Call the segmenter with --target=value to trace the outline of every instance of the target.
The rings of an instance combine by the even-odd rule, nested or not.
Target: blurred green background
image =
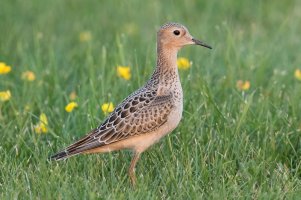
[[[199,1],[193,0],[141,1],[51,0],[0,0],[0,61],[11,66],[11,72],[0,75],[0,91],[11,91],[11,99],[0,102],[0,199],[194,199],[298,199],[301,194],[301,159],[301,81],[294,74],[301,66],[301,1],[263,0],[246,1],[224,0]],[[184,96],[184,109],[183,118],[178,128],[156,145],[143,154],[136,170],[139,185],[135,190],[131,188],[127,173],[131,153],[126,151],[100,155],[78,156],[62,162],[47,162],[49,156],[80,137],[103,121],[106,115],[100,110],[103,103],[112,102],[116,105],[129,94],[144,84],[154,69],[156,61],[156,32],[161,25],[171,20],[185,25],[193,36],[211,45],[213,50],[196,47],[185,47],[178,55],[187,58],[193,63],[189,70],[180,70]],[[34,131],[42,112],[48,118],[47,133],[38,134]],[[128,82],[117,76],[117,65],[130,66],[132,77]],[[74,91],[77,95],[78,108],[68,114],[64,108],[71,100],[68,95]],[[29,70],[35,74],[35,81],[22,80],[22,74]],[[236,86],[238,80],[249,81],[250,88],[243,90]]]

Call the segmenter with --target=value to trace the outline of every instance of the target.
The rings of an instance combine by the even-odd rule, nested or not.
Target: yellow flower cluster
[[[130,80],[131,76],[131,71],[130,67],[126,66],[117,66],[117,72],[118,76],[126,80]]]
[[[186,70],[190,68],[192,64],[191,60],[190,62],[189,59],[183,57],[179,57],[177,60],[177,64],[178,68],[182,70]]]
[[[23,71],[21,78],[24,80],[32,82],[33,81],[36,79],[34,72],[30,71],[25,71],[24,73]]]
[[[5,102],[3,101],[8,101],[11,97],[11,93],[8,89],[7,91],[0,91],[0,101]]]
[[[301,81],[301,70],[300,69],[296,69],[294,73],[295,78],[300,81]]]
[[[237,89],[243,91],[249,90],[250,86],[251,86],[249,81],[246,81],[238,80],[236,84]]]
[[[37,134],[46,133],[48,132],[48,120],[45,114],[46,113],[41,113],[40,117],[39,118],[39,123],[34,127],[35,131]]]
[[[107,114],[112,112],[114,110],[114,106],[112,102],[110,102],[102,104],[101,108],[104,114],[107,115]]]
[[[65,111],[70,113],[71,112],[77,107],[78,107],[78,104],[75,102],[73,101],[71,102],[65,106]]]
[[[6,74],[10,72],[11,71],[11,67],[7,65],[3,62],[0,62],[0,76],[2,74]]]

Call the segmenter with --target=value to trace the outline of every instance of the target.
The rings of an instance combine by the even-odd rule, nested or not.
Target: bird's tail
[[[57,160],[55,161],[63,160],[75,155],[82,153],[82,148],[78,148],[78,143],[80,143],[83,139],[67,147],[63,150],[62,150],[57,153],[53,155],[48,159],[53,160]]]
[[[69,157],[77,155],[85,152],[86,151],[94,148],[104,144],[105,143],[100,143],[99,141],[94,139],[94,138],[88,135],[96,131],[94,130],[92,130],[89,134],[73,144],[67,147],[63,150],[57,153],[49,158],[51,160],[55,160],[57,161],[69,158]]]
[[[77,145],[82,141],[80,141],[76,143],[71,145],[65,149],[61,151],[50,157],[50,160],[55,160],[57,161],[69,158],[70,157],[83,153],[86,153],[84,152],[94,148],[95,147],[97,147],[101,144],[98,141],[90,143],[89,145]]]
[[[71,154],[73,153],[68,153],[68,151],[66,150],[62,150],[64,151],[61,151],[57,153],[56,154],[51,156],[51,157],[48,159],[57,161],[61,160],[66,159],[70,157],[78,154],[79,153],[73,154],[75,153]]]

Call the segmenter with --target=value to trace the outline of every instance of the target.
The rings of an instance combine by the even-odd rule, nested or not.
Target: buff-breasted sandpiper
[[[175,129],[181,120],[183,107],[183,95],[177,67],[177,53],[183,46],[190,45],[200,45],[211,49],[211,47],[203,42],[192,37],[185,26],[177,23],[167,23],[161,27],[157,33],[157,66],[151,77],[145,85],[130,95],[120,103],[101,125],[90,132],[84,137],[51,157],[54,160],[61,160],[78,154],[101,153],[124,149],[131,149],[134,153],[129,169],[129,175],[133,186],[136,182],[135,167],[137,162],[142,152],[158,141],[161,138]]]

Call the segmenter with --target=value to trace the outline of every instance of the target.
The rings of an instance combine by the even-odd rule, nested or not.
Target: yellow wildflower
[[[41,114],[39,118],[41,123],[46,124],[44,125],[48,125],[48,120],[46,116],[46,114],[42,113]]]
[[[7,101],[11,98],[11,93],[8,89],[7,91],[0,91],[0,101],[4,101],[2,102]]]
[[[86,42],[91,40],[92,39],[92,35],[90,31],[85,31],[81,32],[79,36],[79,40],[82,42]]]
[[[70,102],[70,103],[66,105],[65,110],[67,112],[72,112],[74,108],[78,107],[78,104],[77,103],[73,101],[74,102]]]
[[[102,104],[101,108],[105,115],[106,114],[110,113],[114,110],[114,106],[112,102],[108,102],[110,103],[106,103]]]
[[[117,66],[117,72],[118,76],[126,80],[130,80],[131,76],[131,71],[130,67],[126,66]]]
[[[11,71],[11,67],[7,65],[3,62],[0,62],[0,74],[6,74],[10,72]]]
[[[30,81],[34,81],[36,77],[35,76],[34,72],[30,71],[27,71],[23,72],[21,77],[23,80]]]
[[[296,79],[301,81],[301,70],[300,69],[296,69],[294,73],[294,75]]]
[[[236,84],[237,89],[240,90],[244,91],[249,90],[250,86],[250,82],[248,81],[246,81],[238,80]]]
[[[190,68],[192,63],[191,64],[191,60],[190,62],[187,58],[181,57],[177,59],[177,64],[179,69],[181,69],[185,70]]]
[[[37,134],[46,133],[48,132],[48,130],[47,126],[41,123],[37,124],[39,125],[36,125],[34,129],[35,129],[35,131]]]
[[[39,122],[34,128],[36,133],[39,134],[43,133],[47,133],[48,131],[48,121],[46,115],[43,113],[42,112],[39,118],[40,121]]]
[[[77,97],[77,95],[75,91],[72,91],[69,95],[70,100],[75,100]]]

